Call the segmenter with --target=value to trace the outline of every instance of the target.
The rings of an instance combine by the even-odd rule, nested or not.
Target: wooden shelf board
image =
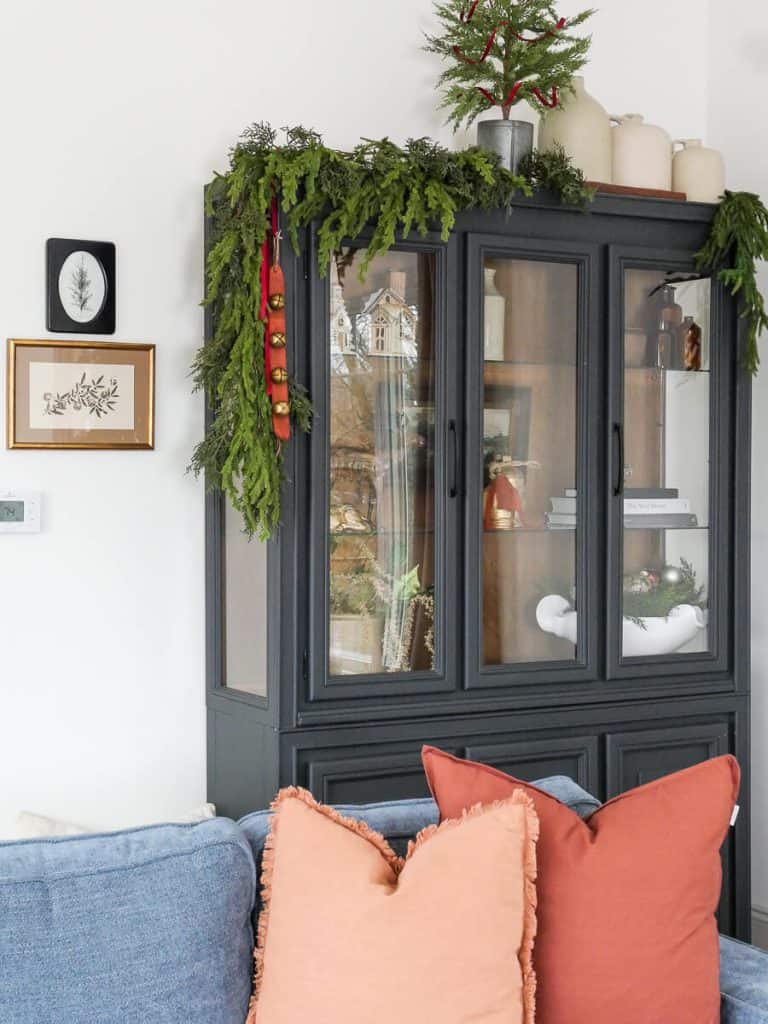
[[[680,201],[687,201],[687,193],[669,190],[651,189],[588,181],[586,185],[601,194],[639,197]]]

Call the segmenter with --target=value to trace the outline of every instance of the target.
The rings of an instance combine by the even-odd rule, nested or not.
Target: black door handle
[[[624,492],[625,470],[625,457],[624,434],[623,424],[619,423],[614,423],[613,428],[616,445],[616,456],[615,460],[616,468],[616,475],[614,487],[614,496],[621,496]]]
[[[455,419],[448,422],[449,444],[449,481],[448,491],[449,497],[453,499],[458,496],[458,450],[457,427]]]

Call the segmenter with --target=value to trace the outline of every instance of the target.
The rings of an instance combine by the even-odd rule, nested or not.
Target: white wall
[[[711,142],[726,153],[729,187],[754,191],[768,198],[768,155],[764,127],[756,113],[755,98],[765,94],[768,83],[768,10],[762,0],[741,0],[737,18],[722,17],[711,24],[710,55],[711,66],[716,69],[710,88],[708,134]],[[762,914],[757,923],[763,926],[764,939],[768,937],[768,863],[764,853],[768,847],[768,751],[765,740],[768,730],[768,630],[764,627],[768,613],[768,474],[765,469],[768,462],[768,355],[763,341],[764,367],[754,386],[752,533],[752,662],[753,904]],[[761,289],[768,294],[768,268],[763,267]]]
[[[28,1],[3,5],[0,86],[2,243],[0,247],[0,337],[45,337],[43,252],[46,236],[112,239],[118,245],[118,340],[150,340],[158,345],[157,450],[153,453],[49,453],[0,451],[0,488],[39,488],[45,499],[45,529],[41,536],[0,538],[0,835],[22,808],[104,826],[171,816],[204,799],[203,598],[203,503],[201,487],[183,473],[202,426],[202,402],[190,396],[186,370],[201,337],[202,251],[201,189],[245,124],[256,119],[315,126],[332,145],[349,146],[360,136],[432,134],[450,140],[434,109],[434,63],[418,49],[431,0],[341,0],[333,4],[294,0],[273,5],[249,0]],[[605,1],[594,23],[594,58],[586,83],[614,113],[640,109],[678,134],[700,134],[706,121],[705,28],[699,0]],[[568,1],[564,14],[583,6]]]

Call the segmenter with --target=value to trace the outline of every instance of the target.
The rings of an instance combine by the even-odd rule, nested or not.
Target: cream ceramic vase
[[[503,361],[505,356],[505,331],[506,301],[496,286],[496,269],[486,267],[484,272],[485,276],[484,315],[484,360],[489,361]]]
[[[670,137],[662,128],[646,123],[640,114],[627,114],[620,116],[611,115],[611,120],[617,123],[612,129],[613,143],[613,183],[618,185],[670,191],[672,184],[672,145]]]
[[[681,150],[675,153],[673,160],[673,189],[685,193],[689,201],[718,203],[725,190],[725,167],[723,157],[718,151],[704,147],[701,140],[695,139],[675,140],[673,146],[683,146]]]
[[[586,91],[583,77],[577,75],[573,80],[574,95],[565,96],[561,106],[543,116],[539,132],[538,149],[544,152],[551,152],[557,145],[561,145],[577,167],[582,170],[588,181],[612,183],[612,144],[610,118],[605,109]]]

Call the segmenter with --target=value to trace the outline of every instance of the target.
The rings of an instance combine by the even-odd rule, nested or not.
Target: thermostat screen
[[[0,500],[0,522],[9,523],[24,523],[24,501],[6,501]]]

